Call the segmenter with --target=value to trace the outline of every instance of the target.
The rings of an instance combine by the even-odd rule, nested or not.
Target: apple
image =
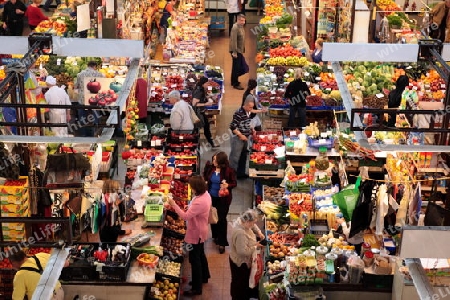
[[[96,94],[100,91],[101,87],[100,83],[94,79],[87,83],[87,89],[92,93]]]

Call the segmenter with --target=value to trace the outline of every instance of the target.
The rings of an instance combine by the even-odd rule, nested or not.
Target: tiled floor
[[[228,126],[231,121],[234,111],[239,108],[242,99],[243,91],[234,89],[230,85],[231,63],[231,56],[228,51],[228,31],[226,28],[225,32],[211,31],[210,47],[209,52],[208,64],[220,66],[224,69],[225,77],[225,92],[222,104],[221,114],[217,116],[216,136],[228,133]],[[219,254],[218,248],[210,238],[205,245],[205,250],[209,265],[211,277],[208,283],[203,286],[203,292],[201,296],[191,298],[197,300],[203,299],[206,300],[224,300],[231,299],[229,290],[230,288],[231,276],[229,266],[229,250],[227,246],[225,254]],[[238,185],[233,191],[233,199],[228,217],[229,221],[229,237],[231,232],[231,222],[242,212],[253,206],[253,181],[249,179],[238,181]],[[249,78],[256,78],[256,66],[253,62],[256,55],[256,36],[252,33],[254,28],[258,26],[259,19],[254,11],[247,14],[246,37],[246,51],[245,56],[250,68],[250,73],[239,78],[241,83],[245,88]],[[205,151],[201,156],[202,167],[206,161],[211,159],[212,154],[220,150],[229,154],[230,150],[229,139],[221,143],[215,142],[221,146],[217,150]],[[186,283],[190,281],[191,273],[190,265],[186,256],[183,266],[183,275],[185,279],[185,283],[181,289],[187,290],[191,287]],[[123,183],[125,176],[125,169],[123,165],[119,167],[118,180]],[[181,299],[191,299],[182,295]]]

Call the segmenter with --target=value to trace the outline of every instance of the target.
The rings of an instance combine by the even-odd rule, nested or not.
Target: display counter
[[[77,294],[82,300],[84,295],[88,296],[94,296],[98,299],[127,299],[132,300],[137,299],[142,300],[145,293],[146,288],[152,284],[155,280],[155,268],[149,268],[141,267],[136,260],[132,260],[127,277],[126,282],[100,281],[66,281],[62,282],[65,294],[65,299],[74,299]],[[146,246],[151,245],[160,245],[163,230],[160,228],[141,228],[144,220],[143,216],[140,217],[134,221],[128,223],[124,223],[122,229],[131,229],[133,233],[129,236],[120,236],[118,242],[126,242],[131,236],[135,236],[144,233],[154,232],[150,241]]]

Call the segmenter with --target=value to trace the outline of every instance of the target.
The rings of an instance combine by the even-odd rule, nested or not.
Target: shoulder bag
[[[211,204],[211,206],[208,219],[209,224],[217,224],[218,222],[218,214],[217,209],[213,206]]]
[[[195,128],[202,128],[204,125],[203,118],[198,111],[194,110],[194,108],[193,107],[189,105],[190,116]]]

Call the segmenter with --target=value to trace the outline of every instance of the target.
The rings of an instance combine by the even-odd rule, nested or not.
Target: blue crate
[[[319,143],[319,141],[314,139],[308,138],[308,143],[310,147],[316,148],[325,147],[328,149],[332,149],[334,145],[334,138],[326,139],[326,143]]]
[[[287,109],[289,108],[289,104],[283,104],[285,105],[277,104],[273,104],[268,107],[271,109]]]
[[[223,16],[211,16],[211,22],[209,26],[210,29],[214,29],[223,30],[225,29],[225,17]]]
[[[306,106],[306,109],[309,110],[329,110],[329,107],[325,106]]]

